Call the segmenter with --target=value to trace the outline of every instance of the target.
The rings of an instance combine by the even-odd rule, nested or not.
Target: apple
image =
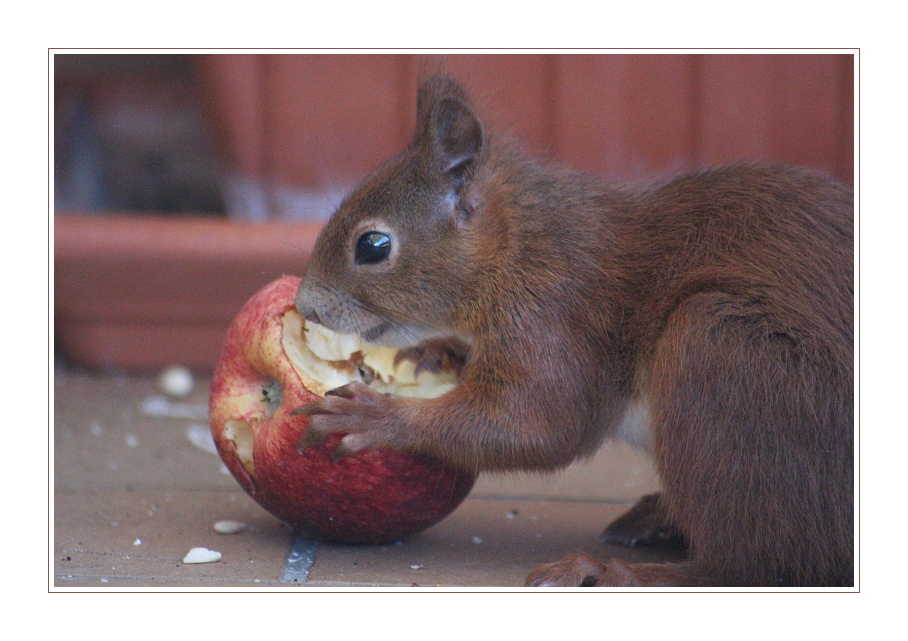
[[[474,472],[452,468],[430,458],[391,450],[362,451],[332,461],[332,455],[343,435],[335,434],[319,445],[297,452],[296,445],[310,424],[308,415],[291,415],[291,411],[352,380],[363,380],[380,391],[413,396],[438,396],[458,384],[454,372],[416,372],[411,360],[396,362],[394,349],[364,344],[355,336],[337,334],[303,319],[293,307],[301,278],[287,275],[266,285],[243,306],[227,331],[222,352],[213,374],[210,399],[210,422],[214,441],[221,458],[242,487],[263,508],[303,533],[324,540],[348,543],[389,543],[428,528],[450,514],[468,494],[476,479]]]

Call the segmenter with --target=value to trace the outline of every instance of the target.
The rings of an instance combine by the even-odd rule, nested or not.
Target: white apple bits
[[[158,379],[158,386],[161,392],[173,397],[180,398],[186,398],[191,392],[194,385],[194,381],[193,374],[187,368],[180,366],[170,366],[162,371]]]
[[[217,522],[213,525],[213,529],[220,534],[235,534],[244,531],[247,527],[245,523],[233,520],[223,520]]]
[[[342,386],[353,381],[362,381],[377,391],[403,396],[430,398],[440,396],[459,385],[457,374],[449,369],[438,372],[422,372],[417,380],[415,363],[410,360],[394,361],[399,350],[363,342],[353,334],[338,334],[327,328],[304,320],[294,309],[284,314],[283,319],[282,343],[286,355],[308,389],[314,393],[323,396],[327,390]]]
[[[210,550],[203,547],[197,547],[191,549],[183,559],[183,563],[188,564],[208,563],[218,561],[222,558],[222,554],[219,552]]]

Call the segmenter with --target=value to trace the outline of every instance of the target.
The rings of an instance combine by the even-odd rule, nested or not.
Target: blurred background
[[[255,54],[161,54],[58,54],[53,56],[54,224],[55,337],[59,361],[99,369],[152,369],[177,361],[202,371],[212,368],[226,326],[246,297],[281,273],[302,273],[319,227],[349,190],[377,164],[407,144],[414,119],[417,75],[426,55]],[[738,160],[766,160],[803,164],[852,186],[854,181],[854,55],[805,52],[801,54],[666,55],[660,54],[472,54],[444,56],[444,66],[472,89],[491,122],[510,131],[535,154],[613,179],[644,180],[685,169]]]

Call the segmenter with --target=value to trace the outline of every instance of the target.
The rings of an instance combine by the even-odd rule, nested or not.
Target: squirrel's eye
[[[355,251],[355,261],[359,264],[372,264],[380,262],[388,258],[391,250],[391,240],[389,236],[381,232],[375,231],[370,231],[362,234],[357,241]]]

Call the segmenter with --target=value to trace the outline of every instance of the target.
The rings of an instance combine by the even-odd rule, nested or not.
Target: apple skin
[[[296,444],[309,426],[309,416],[291,416],[289,412],[319,397],[305,388],[281,344],[283,314],[292,309],[301,278],[287,275],[266,285],[244,305],[228,329],[221,355],[213,374],[210,399],[210,421],[214,441],[221,458],[245,491],[268,512],[305,534],[323,540],[347,543],[389,543],[426,529],[451,513],[469,493],[477,477],[471,472],[447,467],[429,458],[391,450],[364,451],[331,461],[332,455],[343,435],[334,434],[322,444],[297,453]],[[228,438],[228,423],[240,420],[249,426],[253,441],[251,470],[241,461],[235,440]],[[269,404],[265,389],[276,399]]]

